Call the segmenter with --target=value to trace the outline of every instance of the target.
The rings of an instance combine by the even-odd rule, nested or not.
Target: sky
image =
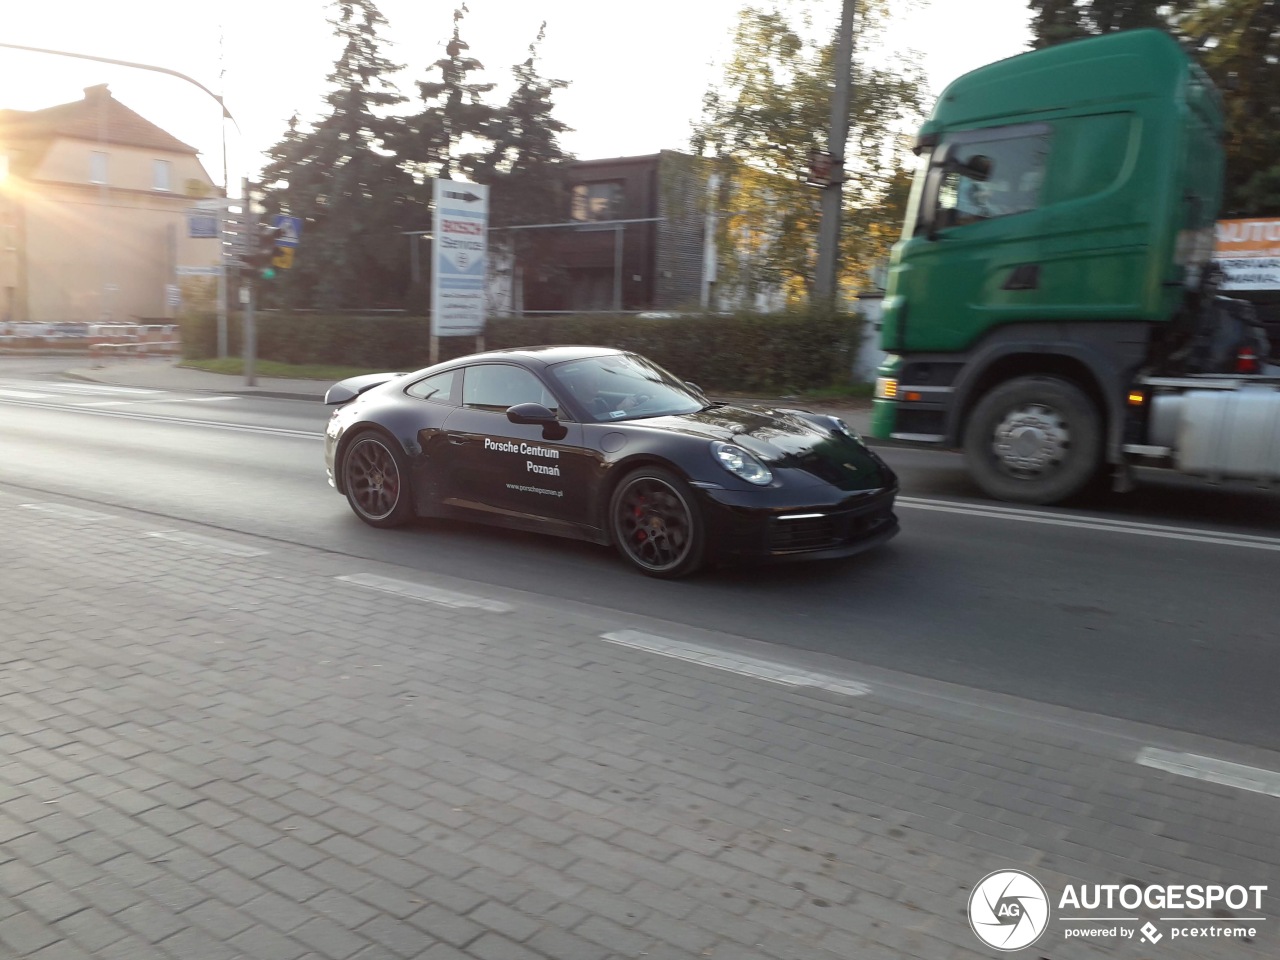
[[[0,42],[144,63],[181,72],[223,96],[236,124],[223,123],[217,103],[196,87],[174,77],[136,69],[0,48],[0,108],[32,110],[80,99],[86,86],[107,82],[117,99],[198,150],[213,181],[222,184],[224,141],[233,196],[240,176],[254,176],[263,163],[262,152],[280,140],[295,112],[304,122],[321,116],[327,76],[340,51],[328,22],[332,10],[327,0],[226,0],[213,4],[151,0],[58,0],[48,6],[9,1],[1,18]],[[540,49],[542,76],[570,81],[570,87],[556,92],[556,115],[574,129],[561,139],[566,150],[585,160],[685,148],[705,91],[720,77],[736,16],[747,0],[648,0],[641,4],[608,4],[595,0],[469,0],[461,34],[486,69],[480,79],[498,84],[494,102],[502,102],[511,85],[511,65],[524,60],[543,20],[547,36]],[[891,0],[895,19],[888,47],[918,50],[935,95],[954,77],[977,66],[1024,51],[1028,44],[1026,0]],[[413,96],[429,65],[442,56],[457,0],[377,0],[387,25],[382,31],[384,57],[407,68],[395,78],[403,94]],[[840,0],[807,0],[818,21],[838,25]]]

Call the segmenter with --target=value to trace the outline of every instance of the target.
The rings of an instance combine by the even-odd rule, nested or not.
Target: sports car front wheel
[[[379,433],[366,431],[354,438],[346,448],[342,463],[343,486],[350,506],[359,518],[374,527],[387,528],[402,525],[412,517],[412,500],[403,456],[396,449],[396,444]]]
[[[706,545],[702,518],[689,486],[671,472],[655,467],[645,467],[630,473],[617,486],[611,499],[609,515],[613,540],[622,556],[645,575],[662,578],[676,578],[692,574],[703,564]]]

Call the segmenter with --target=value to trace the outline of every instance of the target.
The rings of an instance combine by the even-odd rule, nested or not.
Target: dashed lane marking
[[[95,522],[113,520],[118,518],[113,515],[87,510],[57,503],[21,503],[20,508],[41,512],[62,519]]]
[[[175,531],[153,531],[146,533],[148,537],[225,554],[243,557],[248,557],[266,555],[268,551],[223,540]]]
[[[396,595],[457,609],[473,609],[494,613],[510,613],[513,607],[508,604],[487,598],[442,589],[422,584],[388,578],[370,574],[338,576],[337,580]]]
[[[871,688],[866,684],[823,673],[803,670],[787,665],[634,630],[623,630],[600,635],[608,642],[649,653],[660,655],[786,686],[816,688],[848,696],[858,697],[870,694]]]
[[[1273,771],[1194,754],[1175,752],[1153,747],[1144,747],[1137,755],[1136,762],[1141,765],[1188,777],[1274,797],[1280,797],[1280,773]]]
[[[898,507],[1020,522],[1069,527],[1110,533],[1159,538],[1272,551],[1280,551],[1280,539],[1246,534],[1222,533],[1198,529],[1092,517],[1076,517],[1066,514],[1057,514],[978,504],[971,505],[954,502],[911,497],[897,497],[896,503]]]

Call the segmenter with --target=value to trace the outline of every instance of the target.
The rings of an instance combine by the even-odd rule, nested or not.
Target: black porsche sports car
[[[479,353],[410,373],[368,375],[341,381],[327,390],[326,403],[336,405],[325,433],[329,483],[346,496],[357,517],[376,527],[393,527],[420,515],[462,518],[615,545],[623,557],[646,575],[680,577],[713,560],[843,557],[882,543],[898,532],[893,507],[898,482],[892,470],[838,418],[802,411],[710,402],[700,391],[636,354],[598,347],[551,346]]]

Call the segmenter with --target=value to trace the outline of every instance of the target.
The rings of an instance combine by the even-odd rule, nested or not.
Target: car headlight
[[[716,441],[711,446],[713,456],[720,465],[733,474],[751,483],[758,485],[768,485],[773,478],[770,469],[744,449],[734,444]]]
[[[854,430],[841,418],[833,416],[827,417],[832,423],[836,431],[845,435],[855,440],[861,441],[860,435]]]

